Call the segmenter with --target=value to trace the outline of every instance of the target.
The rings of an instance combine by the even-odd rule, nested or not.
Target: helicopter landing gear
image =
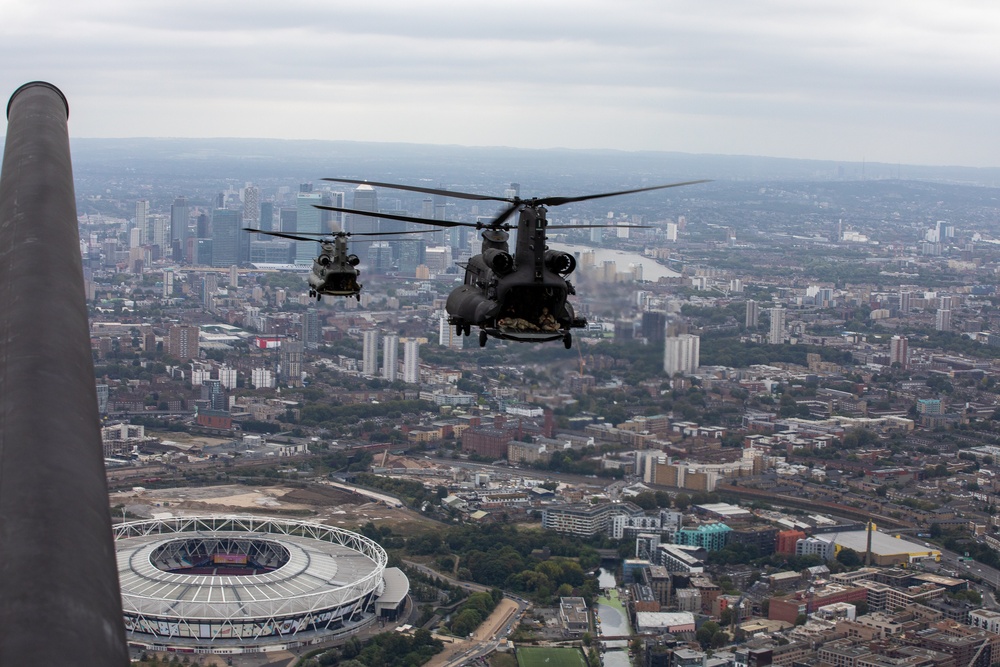
[[[360,302],[360,293],[357,293],[354,295],[357,301]]]
[[[312,298],[316,296],[316,291],[312,289],[310,289],[308,295],[311,299]]]
[[[316,296],[317,303],[318,301],[319,303],[322,299],[322,294],[317,293]]]
[[[563,339],[564,347],[567,349],[571,349],[572,345],[572,337],[571,333],[567,332]]]
[[[455,332],[456,336],[461,336],[463,333],[463,324],[459,323],[455,325]]]
[[[463,328],[463,332],[465,336],[469,336],[471,333],[471,325],[468,323],[462,324]]]
[[[487,343],[488,338],[488,334],[484,330],[480,330],[479,335],[479,343],[480,347],[485,347]]]

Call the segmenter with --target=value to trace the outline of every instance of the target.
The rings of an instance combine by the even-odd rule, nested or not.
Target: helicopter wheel
[[[358,302],[360,302],[360,293],[356,293],[358,294],[355,294],[355,297]]]
[[[455,332],[456,336],[461,336],[463,332],[463,324],[459,323],[455,325]]]
[[[311,298],[315,296],[316,296],[316,294],[315,290],[310,289],[308,295]]]
[[[319,303],[322,299],[322,294],[317,293],[316,296],[317,303],[318,301]]]
[[[565,349],[570,349],[572,346],[572,337],[571,333],[567,332],[563,339]]]
[[[471,333],[471,326],[468,322],[463,325],[463,331],[465,336],[469,336]]]
[[[485,347],[487,343],[488,338],[488,334],[484,330],[480,330],[479,335],[479,343],[480,347]]]

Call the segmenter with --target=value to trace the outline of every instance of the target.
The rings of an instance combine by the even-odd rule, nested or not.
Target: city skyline
[[[9,4],[0,44],[8,64],[2,79],[8,94],[29,80],[49,80],[70,100],[70,133],[75,137],[234,137],[399,142],[423,144],[658,151],[935,165],[998,166],[999,141],[991,127],[1000,105],[992,80],[1000,55],[993,45],[1000,32],[1000,8],[964,2],[824,2],[795,7],[773,0],[751,6],[731,1],[705,6],[690,2],[613,4],[605,0],[537,5],[488,2],[465,6],[437,3],[406,4],[387,0],[356,6],[320,5],[297,0],[281,6],[250,3],[236,10],[186,1],[165,5],[16,1]]]

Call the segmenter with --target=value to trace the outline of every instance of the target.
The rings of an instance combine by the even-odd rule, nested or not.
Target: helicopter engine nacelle
[[[347,256],[347,262],[352,266],[357,266],[360,262],[359,256],[352,254]]]
[[[514,261],[512,256],[507,252],[493,248],[483,251],[483,258],[486,264],[498,275],[505,275],[514,270]]]
[[[544,259],[545,266],[554,272],[563,276],[568,275],[574,271],[576,266],[576,261],[572,254],[558,251],[547,250]]]
[[[320,265],[324,267],[328,266],[331,261],[330,255],[323,254],[316,258],[316,262]]]

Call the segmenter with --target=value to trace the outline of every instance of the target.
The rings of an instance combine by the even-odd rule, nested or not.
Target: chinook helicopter
[[[612,228],[616,225],[549,225],[546,217],[547,207],[623,195],[703,183],[708,180],[696,180],[613,192],[572,197],[543,197],[524,199],[517,197],[500,197],[413,186],[349,179],[325,178],[331,182],[367,185],[479,201],[499,201],[507,204],[492,221],[476,223],[436,220],[379,212],[376,217],[443,227],[467,226],[481,231],[482,243],[481,252],[460,265],[465,271],[463,284],[452,291],[445,302],[450,323],[458,334],[470,335],[472,325],[479,326],[479,345],[485,347],[489,337],[520,342],[544,342],[561,340],[568,350],[572,345],[571,329],[586,327],[586,319],[577,317],[567,297],[577,293],[568,278],[577,265],[572,254],[550,249],[546,244],[546,229],[591,228]],[[320,209],[374,217],[371,212],[315,204]],[[517,230],[516,246],[512,254],[508,242],[511,228]],[[515,212],[519,214],[516,226],[508,222]]]
[[[303,232],[294,234],[261,230],[244,227],[245,231],[299,241],[315,241],[320,243],[321,251],[318,257],[314,259],[312,268],[308,276],[309,296],[321,300],[323,295],[353,297],[360,301],[360,292],[363,286],[357,281],[360,271],[357,267],[360,262],[358,255],[348,252],[348,238],[354,236],[384,236],[421,232],[370,232],[352,233],[343,231],[324,233]]]

